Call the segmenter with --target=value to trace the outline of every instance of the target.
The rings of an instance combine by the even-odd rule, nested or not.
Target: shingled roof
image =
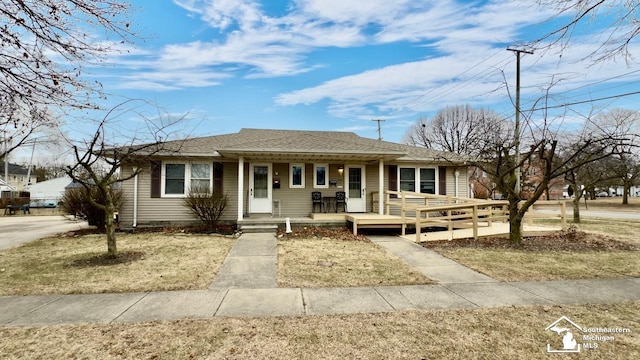
[[[463,158],[454,154],[418,147],[360,137],[352,132],[252,129],[243,128],[237,133],[195,138],[165,143],[163,154],[167,155],[171,154],[185,156],[220,156],[228,158],[236,158],[243,156],[247,159],[292,161],[306,159],[311,157],[318,160],[334,161],[341,160],[354,160],[367,161],[383,159],[387,161],[391,160],[410,161],[464,162]]]

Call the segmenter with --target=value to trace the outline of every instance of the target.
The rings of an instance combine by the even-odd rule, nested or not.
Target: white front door
[[[249,203],[249,213],[271,213],[272,209],[272,164],[250,164]]]
[[[366,212],[366,207],[365,170],[365,166],[346,166],[346,181],[347,187],[346,191],[347,201],[347,208],[348,212]]]

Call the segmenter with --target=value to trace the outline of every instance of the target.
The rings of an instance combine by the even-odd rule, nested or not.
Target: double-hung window
[[[166,162],[162,169],[162,195],[168,197],[179,197],[186,196],[190,191],[195,192],[202,193],[210,191],[212,186],[212,165],[208,163],[185,162],[177,163],[179,162],[172,163]]]
[[[400,191],[406,191],[415,192],[416,190],[415,186],[416,180],[416,176],[415,168],[400,168],[399,174],[400,178]]]
[[[314,164],[314,188],[328,188],[329,186],[328,175],[329,177],[329,168],[328,164]]]
[[[434,168],[420,168],[420,193],[436,194],[436,172]]]
[[[164,186],[163,195],[178,195],[180,196],[185,194],[186,167],[186,163],[166,163],[163,169],[164,171],[164,180],[163,184]]]
[[[437,175],[435,168],[415,168],[407,167],[403,168],[401,167],[398,174],[399,178],[400,190],[412,192],[416,192],[432,194],[436,194]]]
[[[304,180],[305,180],[305,164],[290,164],[290,188],[304,188],[305,186]]]

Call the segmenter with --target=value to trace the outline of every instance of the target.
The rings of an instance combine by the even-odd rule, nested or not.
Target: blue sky
[[[515,55],[505,48],[537,37],[550,27],[543,24],[553,13],[532,5],[532,1],[377,0],[357,1],[333,0],[131,0],[136,11],[130,15],[134,28],[142,38],[138,43],[126,45],[126,52],[108,57],[108,67],[88,69],[110,96],[102,105],[108,107],[127,98],[139,98],[152,101],[174,116],[189,113],[191,137],[235,132],[244,127],[286,129],[353,131],[362,136],[377,138],[377,124],[371,119],[383,119],[382,135],[385,140],[399,142],[407,129],[421,116],[431,116],[444,106],[469,103],[491,109],[508,117],[514,112],[505,84],[515,87]],[[581,61],[602,40],[597,33],[599,24],[594,23],[575,34],[572,44],[560,54],[552,52],[522,56],[522,106],[524,110],[542,94],[541,89],[552,77],[565,79],[553,88],[550,106],[635,91],[632,85],[639,82],[640,68],[633,60],[628,63],[621,59],[593,66]],[[638,95],[596,103],[597,109],[634,106]],[[570,123],[592,107],[582,107],[579,113],[569,112],[564,122]]]

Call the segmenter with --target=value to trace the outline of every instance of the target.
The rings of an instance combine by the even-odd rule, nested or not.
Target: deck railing
[[[399,212],[402,219],[402,235],[405,235],[407,224],[415,224],[416,232],[416,241],[420,241],[421,232],[423,227],[446,227],[450,232],[455,228],[472,228],[474,240],[478,238],[478,228],[491,226],[496,221],[504,222],[508,221],[508,201],[501,201],[467,198],[402,191],[385,191],[385,215],[391,215],[392,211]],[[566,201],[538,201],[535,205],[560,206],[560,215],[536,213],[532,207],[524,217],[531,224],[534,218],[543,218],[560,217],[563,227],[566,225]],[[373,199],[378,199],[376,194]]]

